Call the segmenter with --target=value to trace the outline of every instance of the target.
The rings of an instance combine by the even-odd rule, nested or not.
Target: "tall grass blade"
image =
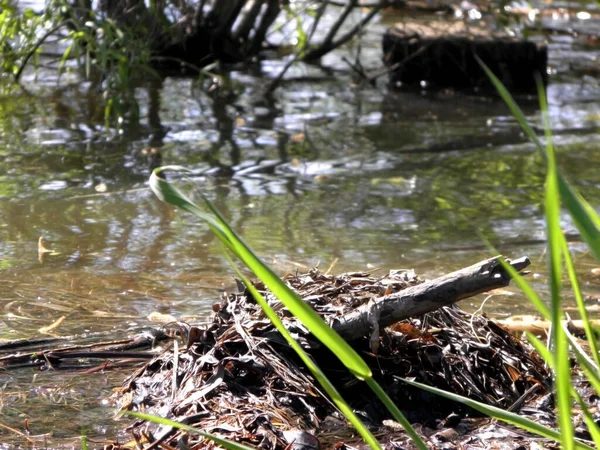
[[[597,394],[600,394],[600,372],[593,361],[575,340],[575,339],[567,329],[566,331],[566,324],[562,326],[565,328],[564,332],[570,340],[580,368],[584,373],[588,382],[592,385]]]
[[[368,445],[373,449],[382,449],[377,440],[364,424],[360,420],[330,381],[313,360],[290,334],[281,320],[259,291],[255,287],[241,272],[232,260],[226,255],[228,261],[253,297],[261,307],[267,316],[293,349],[299,356],[303,362],[323,388],[329,397],[356,429]],[[416,436],[420,441],[420,436]],[[422,450],[426,450],[425,446]]]
[[[408,384],[422,389],[468,406],[488,416],[516,426],[521,429],[528,431],[542,437],[559,442],[561,441],[561,433],[558,431],[540,424],[532,420],[511,412],[489,405],[484,404],[468,398],[414,381],[396,377],[400,380]],[[591,450],[594,448],[575,440],[574,444],[576,449],[582,449]]]
[[[557,179],[560,196],[569,212],[576,226],[582,237],[589,247],[596,259],[600,261],[600,219],[594,210],[568,183],[563,177],[561,173],[557,170]],[[483,69],[521,127],[525,133],[543,155],[545,155],[544,146],[534,131],[528,123],[522,111],[515,102],[513,98],[500,81],[486,65],[477,57],[478,62]]]
[[[198,434],[214,442],[220,446],[228,450],[256,450],[255,448],[245,445],[226,440],[197,428],[164,418],[144,413],[129,411],[118,411],[120,413],[146,421],[179,429]]]
[[[366,382],[392,415],[397,422],[402,426],[409,436],[414,444],[421,450],[427,450],[427,447],[420,437],[412,427],[410,423],[395,404],[377,382],[372,378],[365,380]]]
[[[577,354],[577,360],[581,369],[584,373],[588,382],[592,385],[597,394],[600,393],[600,377],[597,371],[591,366],[590,366],[588,361],[584,358],[582,358],[580,354]]]
[[[584,359],[589,367],[593,369],[596,373],[600,374],[600,370],[598,365],[595,362],[589,355],[581,346],[576,338],[572,335],[568,329],[567,323],[563,321],[563,327],[565,334],[571,345],[573,350],[578,358],[580,357]]]
[[[584,419],[594,442],[599,449],[600,447],[600,430],[589,410],[586,403],[581,397],[572,384],[570,386],[570,393],[580,406],[582,410]],[[544,344],[535,336],[527,331],[527,334],[528,339],[535,349],[546,362],[551,369],[555,370],[556,366],[554,357]],[[565,331],[569,337],[568,329]],[[600,392],[600,390],[596,390],[596,392]],[[592,385],[594,387],[593,382]]]
[[[588,430],[593,441],[596,446],[596,448],[600,448],[600,429],[583,398],[573,389],[572,394],[576,401],[579,405],[582,411],[584,420],[586,424]]]
[[[149,181],[151,189],[162,200],[186,210],[207,221],[210,227],[224,244],[248,267],[260,278],[271,291],[322,343],[328,347],[357,378],[364,379],[371,376],[371,372],[368,366],[350,345],[346,342],[320,318],[317,313],[279,278],[267,265],[263,263],[228,225],[221,216],[205,198],[206,204],[212,214],[205,213],[191,201],[180,191],[158,176],[158,174],[166,170],[180,170],[179,166],[166,166],[154,170]]]
[[[562,238],[562,253],[564,258],[565,264],[580,317],[582,321],[586,339],[590,347],[590,351],[596,367],[600,367],[600,357],[598,353],[598,347],[596,339],[596,334],[590,321],[582,293],[566,239]]]
[[[525,333],[529,341],[540,356],[552,370],[555,370],[554,357],[550,351],[544,343],[533,334],[527,331]]]
[[[556,162],[550,129],[547,107],[543,86],[538,81],[538,93],[546,137],[546,151],[547,171],[545,197],[545,209],[547,232],[548,254],[548,269],[551,294],[552,344],[554,351],[556,364],[555,373],[555,384],[562,448],[566,450],[572,450],[574,441],[574,431],[571,419],[570,372],[570,363],[568,351],[568,342],[561,325],[561,321],[563,317],[560,294],[562,271],[562,252],[564,236],[560,227],[560,201]]]
[[[590,250],[596,259],[600,262],[600,219],[597,214],[588,202],[563,179],[560,173],[558,173],[559,189],[562,200],[579,232]]]
[[[179,190],[158,176],[162,170],[182,170],[177,166],[167,166],[154,170],[150,178],[150,186],[153,191],[160,199],[194,214],[206,221],[224,245],[249,268],[271,291],[323,344],[327,346],[354,375],[360,379],[369,380],[369,385],[373,390],[375,385],[382,393],[381,389],[373,379],[369,367],[350,345],[343,340],[338,334],[325,323],[321,317],[275,274],[267,265],[263,263],[230,227],[225,220],[206,198],[205,205],[210,214],[204,212]],[[335,390],[331,392],[335,396],[331,399],[339,402],[338,406],[361,433],[368,432]],[[426,446],[397,408],[392,412],[413,439],[414,443],[422,450],[426,450]],[[372,445],[378,445],[370,433],[364,433],[365,440]],[[333,387],[325,377],[323,386],[326,390]],[[298,344],[294,347],[302,350]],[[245,279],[239,271],[240,278]],[[312,367],[318,369],[313,363]]]
[[[499,257],[498,260],[513,281],[534,306],[543,317],[548,320],[551,320],[551,315],[550,311],[544,302],[527,281],[514,267],[507,263],[503,257]],[[492,254],[496,254],[497,256],[501,256],[499,252],[490,244],[484,239],[485,242]]]

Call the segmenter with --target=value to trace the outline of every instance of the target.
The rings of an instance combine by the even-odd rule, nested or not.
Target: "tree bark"
[[[387,327],[401,320],[426,313],[487,291],[508,286],[511,277],[498,260],[502,256],[482,261],[476,264],[426,282],[377,299],[333,320],[330,326],[335,330],[348,342],[369,335],[373,332],[377,332],[377,328]],[[523,257],[512,261],[505,259],[514,269],[520,272],[531,264],[528,257]]]

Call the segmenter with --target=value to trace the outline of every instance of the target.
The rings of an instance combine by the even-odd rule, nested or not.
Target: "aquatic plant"
[[[558,416],[559,431],[548,428],[517,414],[496,408],[428,386],[408,380],[403,380],[407,383],[467,405],[489,416],[506,422],[537,435],[560,442],[563,449],[593,448],[575,439],[571,410],[573,401],[581,408],[584,421],[596,447],[600,448],[600,426],[591,415],[588,406],[576,391],[571,374],[569,350],[575,354],[580,369],[597,394],[600,394],[600,357],[596,340],[596,335],[586,310],[581,289],[567,243],[560,226],[560,205],[564,205],[591,253],[600,261],[600,218],[594,210],[565,179],[557,166],[544,88],[538,82],[538,93],[545,134],[545,143],[538,138],[513,98],[498,79],[483,63],[479,61],[499,93],[526,134],[543,156],[547,165],[545,193],[545,215],[547,234],[547,261],[551,296],[549,308],[523,277],[507,264],[503,265],[541,316],[551,321],[552,327],[547,346],[531,333],[527,333],[528,339],[554,373],[554,385]],[[589,346],[589,353],[583,350],[566,326],[567,321],[563,310],[561,289],[564,270],[568,276]]]
[[[574,401],[580,406],[584,420],[596,446],[600,446],[600,428],[595,422],[586,404],[576,391],[572,381],[568,351],[573,351],[583,373],[596,392],[600,393],[600,357],[593,328],[589,320],[566,240],[560,228],[560,205],[564,204],[592,253],[600,260],[600,219],[591,207],[564,178],[558,169],[550,129],[545,93],[540,83],[539,94],[541,111],[546,132],[544,144],[535,134],[513,99],[495,76],[484,66],[487,73],[525,132],[544,156],[547,164],[547,173],[545,193],[545,209],[548,245],[548,268],[551,297],[549,308],[522,276],[506,263],[505,268],[544,318],[551,320],[553,324],[548,348],[535,336],[528,334],[530,342],[554,372],[559,431],[543,425],[517,414],[409,380],[402,380],[407,383],[467,405],[489,416],[509,423],[539,436],[557,441],[566,449],[590,449],[594,447],[575,439],[570,407]],[[230,253],[244,263],[282,302],[297,317],[326,345],[332,350],[356,377],[365,381],[402,425],[419,448],[426,448],[424,443],[390,399],[372,377],[369,369],[353,349],[336,335],[309,306],[305,303],[263,263],[229,226],[208,200],[204,200],[204,210],[197,206],[182,192],[158,175],[164,170],[186,170],[180,167],[156,168],[150,179],[150,187],[160,199],[194,214],[204,220]],[[268,316],[309,368],[331,398],[372,448],[380,448],[380,444],[360,421],[319,368],[289,334],[275,313],[249,281],[230,260],[238,275]],[[587,353],[580,347],[564,324],[564,313],[561,300],[563,267],[569,277],[591,350]],[[154,420],[150,416],[133,413],[148,420]]]
[[[223,245],[224,249],[240,260],[245,266],[251,270],[307,329],[336,355],[346,368],[352,372],[359,380],[363,380],[383,403],[397,422],[401,424],[419,449],[426,450],[426,445],[391,399],[373,378],[370,368],[351,346],[345,341],[305,302],[249,248],[208,200],[204,198],[205,209],[201,209],[181,191],[160,176],[162,171],[169,170],[186,171],[185,167],[165,166],[154,170],[150,178],[150,186],[154,193],[162,200],[189,212],[204,220]],[[312,359],[291,335],[275,312],[249,280],[245,277],[226,253],[231,264],[246,287],[271,321],[315,377],[333,402],[373,449],[382,448],[377,440],[345,401],[331,382]]]

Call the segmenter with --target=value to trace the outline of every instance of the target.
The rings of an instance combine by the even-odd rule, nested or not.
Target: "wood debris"
[[[363,448],[339,410],[322,394],[319,386],[292,350],[281,338],[253,299],[244,291],[224,296],[207,324],[170,323],[169,329],[181,338],[183,343],[155,358],[129,378],[112,398],[122,409],[146,412],[188,424],[219,436],[265,449],[293,449],[296,441],[315,446],[313,437],[317,437],[322,448]],[[375,338],[369,334],[352,340],[352,344],[371,367],[374,376],[410,420],[432,444],[456,439],[480,425],[482,420],[474,411],[404,384],[397,377],[410,378],[502,408],[518,408],[530,398],[547,395],[550,374],[532,349],[502,327],[482,316],[473,316],[452,305],[419,316],[408,318],[381,329]],[[334,276],[315,270],[289,275],[283,278],[329,322],[385,296],[391,296],[420,285],[422,281],[412,271],[393,271],[381,278],[369,273],[350,273]],[[407,442],[406,434],[390,425],[396,424],[365,384],[354,378],[329,351],[318,344],[274,297],[257,284],[287,325],[366,424],[377,430],[385,449]],[[217,448],[211,442],[172,428],[138,421],[128,428],[136,436],[147,436],[137,444],[143,449],[175,447],[184,438],[189,449]],[[443,429],[456,428],[458,422],[464,426],[451,436]]]

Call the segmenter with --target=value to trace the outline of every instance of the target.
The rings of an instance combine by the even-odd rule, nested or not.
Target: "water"
[[[283,66],[279,61],[267,61],[260,67],[236,70],[231,74],[235,97],[216,100],[202,91],[195,80],[170,78],[161,83],[137,88],[141,108],[140,122],[126,125],[122,134],[104,131],[100,99],[93,85],[65,80],[58,88],[52,75],[41,72],[37,84],[30,73],[25,81],[31,94],[16,91],[0,96],[0,339],[39,337],[39,329],[65,316],[63,324],[53,332],[58,336],[98,333],[130,334],[151,325],[146,316],[152,312],[207,315],[223,291],[233,288],[232,272],[213,237],[200,222],[157,201],[146,187],[150,169],[157,164],[184,164],[195,171],[180,183],[194,195],[207,194],[253,248],[280,272],[336,264],[335,270],[413,268],[428,279],[471,264],[491,255],[482,243],[482,235],[509,257],[531,256],[533,263],[530,281],[544,293],[544,230],[542,210],[543,163],[500,101],[459,95],[392,92],[381,78],[376,86],[358,86],[338,53],[324,58],[325,70],[315,66],[294,66],[273,99],[264,98],[261,89]],[[76,443],[80,435],[115,437],[123,425],[112,420],[102,401],[129,371],[78,375],[22,370],[0,375],[2,423],[23,432],[26,419],[38,445],[58,446]],[[598,65],[599,50],[560,36],[550,42],[551,67],[556,71],[547,90],[560,167],[595,207],[599,206],[600,82],[588,69]],[[563,221],[588,297],[600,298],[600,282],[590,271],[596,267],[566,216]],[[487,301],[485,311],[496,317],[533,312],[521,295],[512,289]],[[380,25],[367,38],[363,54],[372,68],[378,66]],[[24,444],[22,436],[0,428],[0,442]],[[526,114],[539,126],[535,103],[521,98]],[[40,263],[37,248],[40,235],[55,254],[46,254]],[[461,303],[470,310],[480,307],[485,295]]]

